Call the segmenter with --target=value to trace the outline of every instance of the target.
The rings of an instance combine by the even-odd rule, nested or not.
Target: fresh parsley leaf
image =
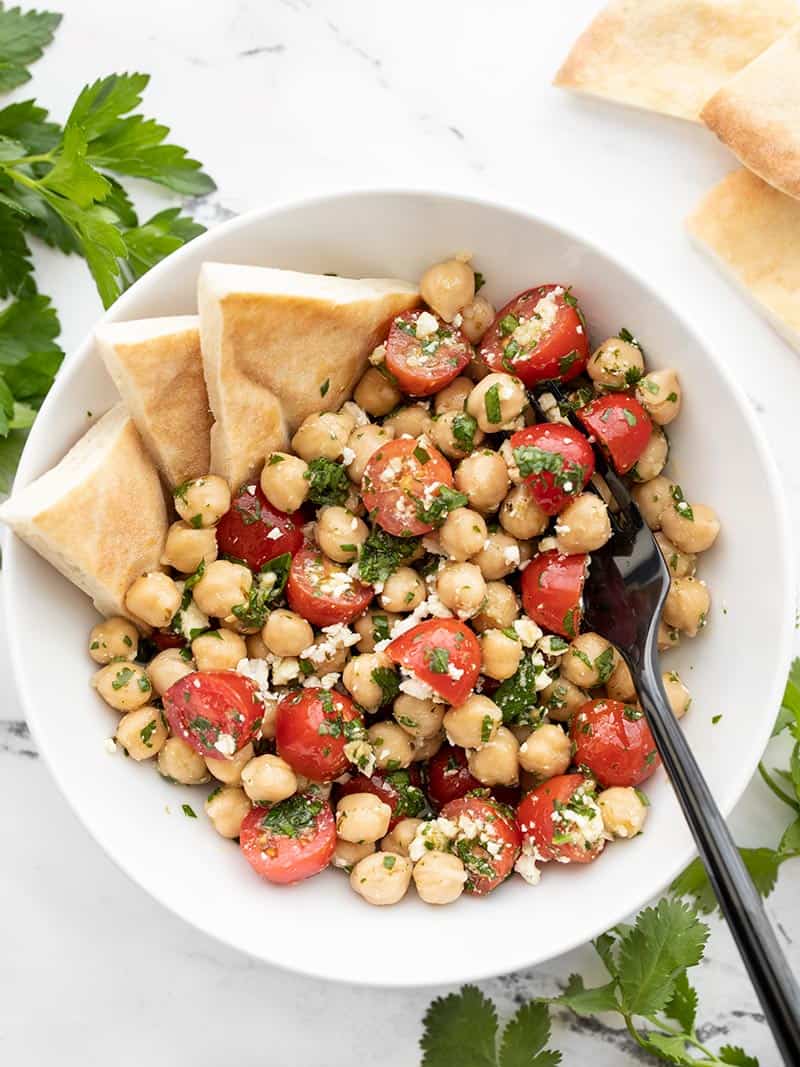
[[[476,295],[485,284],[485,278],[483,274],[479,271],[474,271],[474,291]]]
[[[719,1058],[722,1063],[728,1065],[733,1065],[733,1067],[759,1067],[759,1062],[755,1057],[749,1056],[741,1047],[735,1046],[727,1045],[719,1048]]]
[[[419,538],[406,538],[394,537],[376,526],[371,531],[362,547],[359,562],[359,575],[364,582],[371,584],[387,580],[401,565],[406,563],[418,549]],[[388,638],[388,625],[386,636]]]
[[[421,1067],[452,1067],[457,1064],[461,1067],[497,1067],[496,1046],[498,1023],[496,1010],[492,1002],[476,986],[466,985],[459,992],[434,1000],[426,1012],[423,1023],[424,1031],[420,1043],[423,1053]]]
[[[131,282],[139,278],[153,266],[174,251],[203,232],[204,227],[194,222],[190,217],[180,215],[180,208],[169,208],[158,213],[141,225],[134,225],[129,229],[122,231],[127,253],[126,266],[126,281]]]
[[[269,809],[261,820],[261,828],[272,831],[275,835],[297,838],[305,831],[313,827],[317,816],[321,811],[323,806],[321,801],[307,794],[295,794],[287,799],[275,804]]]
[[[430,817],[432,813],[423,790],[411,782],[410,771],[403,769],[399,769],[385,774],[385,780],[390,787],[396,791],[397,799],[394,810],[394,817],[425,818]]]
[[[536,686],[536,680],[543,668],[535,663],[531,653],[525,653],[515,674],[501,683],[492,698],[503,713],[503,721],[505,725],[530,725],[538,722],[540,715],[538,705],[538,692]]]
[[[475,444],[475,436],[478,429],[477,421],[473,416],[466,412],[460,412],[453,417],[452,428],[452,433],[455,442],[462,451],[468,454],[474,450]]]
[[[446,674],[448,670],[450,654],[446,648],[442,647],[434,647],[426,651],[427,664],[431,672],[438,674]]]
[[[182,805],[182,810],[185,816],[189,818],[196,819],[197,815],[193,809],[187,802]]]
[[[260,573],[255,577],[248,594],[246,603],[233,607],[233,614],[247,627],[261,628],[264,624],[271,608],[280,600],[287,582],[292,558],[291,553],[283,553],[263,566]]]
[[[416,509],[419,520],[432,526],[437,527],[442,525],[449,512],[466,506],[469,498],[464,494],[445,485],[441,485],[430,505],[426,506],[422,500],[418,500]]]
[[[0,3],[0,91],[6,92],[28,81],[30,77],[27,67],[42,56],[43,51],[51,42],[62,17],[60,14],[34,10],[24,12],[18,7],[7,9]]]
[[[496,384],[490,387],[486,392],[484,398],[484,405],[488,422],[499,425],[502,420],[501,403],[499,393],[499,386]]]
[[[372,670],[371,675],[372,681],[380,687],[382,694],[382,705],[390,703],[399,694],[399,678],[396,672],[390,668],[380,667]]]
[[[310,462],[304,476],[309,482],[309,500],[317,506],[341,506],[349,496],[350,484],[346,470],[342,464],[323,457],[318,457]]]

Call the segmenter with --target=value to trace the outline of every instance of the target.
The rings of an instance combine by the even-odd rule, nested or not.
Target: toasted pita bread
[[[195,315],[147,319],[103,325],[97,329],[95,336],[99,352],[131,415],[147,448],[170,488],[209,472],[211,418],[203,373],[199,333],[199,319]]]
[[[778,331],[800,351],[800,202],[781,193],[744,168],[732,173],[710,191],[687,221],[689,232],[703,250],[709,253],[725,274],[754,301]]]
[[[147,454],[131,417],[120,403],[95,423],[54,468],[17,492],[0,507],[0,520],[10,526],[14,532],[90,597],[101,614],[130,616],[123,603],[130,584],[141,574],[158,569],[168,527],[164,495],[157,470]]]
[[[791,196],[800,198],[800,22],[725,84],[706,104],[701,113],[701,118],[736,155],[742,163],[770,184]]]
[[[682,118],[696,120],[703,105],[719,86],[767,48],[796,21],[800,12],[796,0],[612,0],[580,37],[554,79],[555,85]]]
[[[416,305],[420,299],[415,285],[388,279],[350,279],[306,274],[267,268],[208,263],[201,268],[198,297],[202,350],[207,389],[215,422],[211,436],[211,469],[237,488],[257,471],[269,451],[287,447],[289,436],[309,413],[337,409],[347,399],[366,366],[370,352],[384,338],[392,317]]]

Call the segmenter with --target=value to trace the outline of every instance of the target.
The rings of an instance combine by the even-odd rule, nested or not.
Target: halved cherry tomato
[[[361,732],[362,719],[350,698],[337,692],[315,687],[308,687],[285,696],[278,704],[276,714],[276,743],[278,754],[297,772],[317,782],[330,781],[342,775],[349,765],[344,749],[349,740],[354,740]]]
[[[428,396],[437,392],[452,381],[469,362],[473,354],[470,344],[459,328],[446,323],[433,313],[416,310],[397,317],[392,323],[386,344],[385,364],[388,371],[394,376],[403,392],[413,396]],[[435,317],[438,329],[434,332],[418,338],[418,320],[423,313]]]
[[[471,791],[481,788],[481,783],[473,777],[468,768],[466,751],[462,748],[445,743],[429,761],[427,770],[428,790],[431,801],[440,808],[449,802],[464,796]]]
[[[375,771],[369,778],[363,774],[356,774],[350,780],[339,787],[339,795],[343,796],[355,793],[370,793],[377,796],[392,808],[392,815],[389,825],[389,831],[402,819],[423,817],[430,810],[422,785],[422,778],[418,765],[413,765],[407,769],[392,771]]]
[[[257,805],[245,816],[240,829],[239,842],[243,854],[256,873],[272,883],[290,884],[316,875],[328,865],[335,849],[336,841],[335,821],[329,803],[315,792],[297,794],[269,808]]]
[[[318,627],[351,622],[365,611],[373,596],[373,588],[348,575],[346,568],[325,557],[316,547],[308,545],[294,555],[286,586],[286,595],[291,609]]]
[[[569,425],[545,423],[527,427],[516,432],[511,436],[510,443],[515,461],[539,507],[548,515],[558,514],[574,497],[581,493],[594,472],[595,458],[591,446],[585,436]]]
[[[187,643],[186,639],[180,634],[173,633],[165,630],[155,630],[149,637],[160,652],[169,649],[180,648],[184,647]]]
[[[263,717],[263,709],[258,686],[252,680],[233,671],[216,671],[193,672],[174,683],[163,696],[163,706],[173,734],[183,740],[202,756],[217,759],[231,756],[250,742],[256,733]]]
[[[611,393],[595,399],[585,406],[577,410],[576,416],[596,439],[612,462],[618,473],[624,474],[634,466],[644,450],[651,436],[652,424],[647,414],[635,398],[623,393]]]
[[[603,849],[605,842],[602,832],[602,818],[592,797],[596,783],[580,774],[566,774],[550,778],[527,795],[520,803],[517,814],[518,825],[523,838],[523,852],[526,844],[531,845],[534,855],[543,860],[584,863],[594,860]],[[588,839],[585,830],[588,824],[601,832],[593,832]]]
[[[520,852],[521,838],[517,825],[512,813],[502,805],[488,798],[466,796],[447,803],[441,810],[441,816],[458,824],[462,815],[477,829],[476,837],[457,839],[453,849],[462,860],[469,875],[464,889],[477,895],[483,895],[494,889],[509,875]]]
[[[548,284],[523,291],[499,311],[481,342],[480,357],[493,370],[513,373],[529,386],[545,380],[569,381],[584,370],[589,355],[588,337],[574,297],[563,286]]]
[[[368,461],[362,480],[361,493],[364,505],[370,514],[374,512],[377,523],[390,534],[397,536],[414,536],[430,532],[435,524],[420,516],[436,501],[442,487],[452,488],[454,479],[449,463],[442,454],[428,443],[421,444],[419,440],[400,438],[381,446]]]
[[[570,725],[570,736],[575,750],[573,760],[576,765],[584,767],[604,786],[637,786],[653,774],[660,762],[655,743],[643,712],[638,709],[610,699],[597,699],[586,702],[573,716]]]
[[[216,528],[219,552],[243,561],[256,572],[267,562],[287,552],[293,554],[301,548],[303,540],[302,530],[303,518],[299,511],[289,515],[273,507],[269,502],[258,485],[251,484],[242,488],[232,500],[231,508],[221,519]],[[277,537],[272,531],[279,530]]]
[[[573,639],[579,632],[582,614],[582,593],[588,569],[589,556],[585,554],[564,555],[553,549],[534,557],[522,573],[521,588],[523,605],[528,616],[545,630]]]
[[[472,690],[477,680],[481,663],[480,645],[474,633],[459,619],[437,619],[426,620],[394,640],[386,647],[386,652],[393,661],[413,672],[415,676],[451,704],[456,705],[463,703]]]

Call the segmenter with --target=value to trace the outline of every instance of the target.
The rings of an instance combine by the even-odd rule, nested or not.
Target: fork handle
[[[800,1064],[800,991],[767,917],[762,900],[745,866],[724,819],[668,702],[662,681],[655,640],[651,634],[642,664],[628,661],[639,696],[663,763],[684,813],[723,914],[736,943],[784,1061],[790,1067]]]

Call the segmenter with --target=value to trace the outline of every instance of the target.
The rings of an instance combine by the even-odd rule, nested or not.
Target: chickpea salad
[[[712,548],[720,527],[713,509],[690,500],[665,471],[669,449],[665,429],[681,412],[681,385],[674,369],[648,370],[640,342],[627,330],[591,346],[589,328],[571,288],[553,283],[526,289],[497,311],[480,292],[482,279],[465,255],[430,267],[420,281],[421,306],[394,318],[352,396],[339,410],[311,415],[295,430],[290,451],[266,454],[259,481],[234,487],[212,473],[177,487],[161,570],[139,576],[128,589],[124,606],[143,626],[118,616],[98,623],[88,638],[96,691],[121,717],[110,745],[180,785],[214,785],[202,805],[216,832],[237,843],[250,868],[270,883],[296,883],[330,866],[341,869],[355,892],[373,906],[398,903],[413,884],[424,903],[447,905],[465,893],[487,894],[515,875],[535,887],[550,865],[595,862],[609,843],[641,834],[649,808],[644,786],[660,762],[626,664],[610,642],[582,627],[582,590],[594,553],[611,538],[608,488],[595,469],[595,448],[626,479],[673,575],[658,638],[662,652],[697,634],[707,622],[711,596],[696,572],[698,554]],[[676,672],[662,675],[675,716],[686,714],[691,696]],[[548,421],[536,423],[528,393],[534,386]],[[559,382],[564,402],[546,391],[545,382]],[[566,404],[584,431],[568,422]]]

